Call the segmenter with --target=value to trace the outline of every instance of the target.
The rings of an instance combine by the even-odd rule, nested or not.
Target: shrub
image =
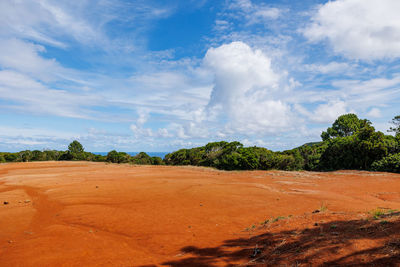
[[[131,158],[131,160],[133,164],[144,165],[151,165],[153,162],[152,158],[147,154],[145,152],[141,152]]]
[[[381,159],[381,160],[376,161],[372,164],[371,169],[377,171],[382,171],[395,172],[400,173],[400,153],[395,154],[391,155],[390,155]]]
[[[7,162],[14,162],[18,161],[18,157],[17,153],[6,153],[4,157]]]
[[[118,152],[114,150],[112,150],[107,154],[106,161],[114,163],[125,163],[129,162],[130,158],[130,157],[127,153],[123,152]]]
[[[155,157],[157,156],[151,158],[153,166],[154,165],[163,165],[164,163],[161,157]]]

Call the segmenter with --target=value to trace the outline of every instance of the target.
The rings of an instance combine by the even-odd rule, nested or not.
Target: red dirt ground
[[[368,266],[400,266],[400,202],[400,175],[396,174],[346,171],[324,173],[271,171],[227,172],[195,167],[139,166],[81,162],[39,162],[29,163],[0,164],[0,266],[234,266],[238,265],[277,266],[363,265]]]

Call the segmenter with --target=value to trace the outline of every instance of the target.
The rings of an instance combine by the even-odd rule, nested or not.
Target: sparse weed
[[[374,210],[370,212],[370,213],[375,220],[377,220],[382,216],[388,213],[384,211],[386,210],[380,209],[382,208],[378,208]]]
[[[335,224],[333,224],[331,225],[330,226],[331,229],[336,229],[337,227],[337,225]]]
[[[322,202],[321,207],[319,209],[320,212],[324,212],[327,211],[327,207],[324,202]]]
[[[257,226],[254,224],[250,227],[245,228],[244,232],[245,231],[247,232],[255,230]]]
[[[272,219],[272,222],[276,222],[280,220],[286,219],[286,218],[282,216],[278,216],[278,217]]]

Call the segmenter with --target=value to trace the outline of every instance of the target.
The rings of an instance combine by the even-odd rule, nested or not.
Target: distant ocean
[[[162,159],[164,158],[166,154],[171,153],[169,152],[144,152],[147,154],[152,157],[161,157]],[[107,152],[91,152],[94,154],[105,156],[109,153]],[[134,156],[141,152],[125,152],[131,156]]]

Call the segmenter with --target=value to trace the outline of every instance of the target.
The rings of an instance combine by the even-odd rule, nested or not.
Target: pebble
[[[26,203],[30,203],[32,201],[28,200],[23,201]]]
[[[10,203],[7,201],[2,202],[5,204],[3,205],[6,205]]]

